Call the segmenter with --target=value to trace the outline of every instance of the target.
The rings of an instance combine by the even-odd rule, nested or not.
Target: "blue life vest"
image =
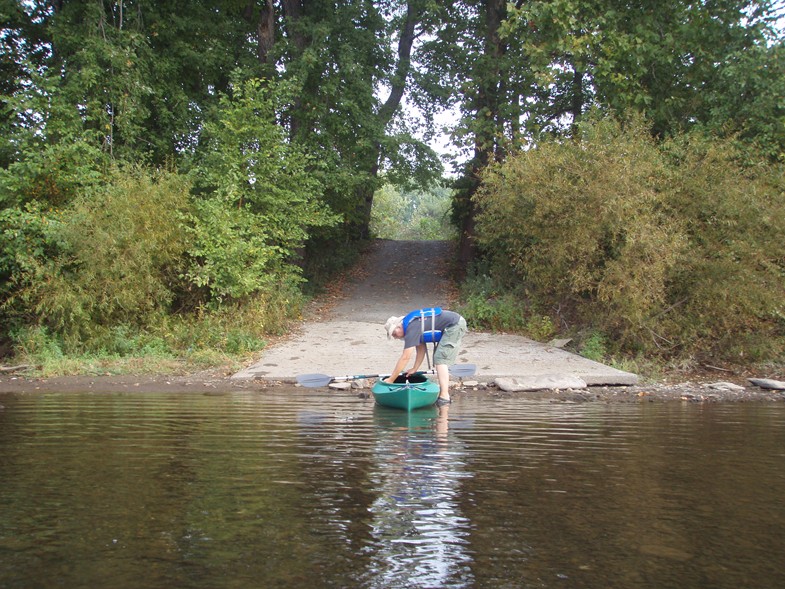
[[[440,341],[442,334],[441,330],[435,330],[435,317],[442,313],[442,309],[437,307],[415,310],[409,313],[403,318],[402,323],[403,330],[405,334],[409,324],[414,319],[419,318],[422,326],[422,330],[423,334],[422,339],[423,343],[436,343]],[[429,318],[431,322],[430,324],[431,330],[427,329],[427,322]]]

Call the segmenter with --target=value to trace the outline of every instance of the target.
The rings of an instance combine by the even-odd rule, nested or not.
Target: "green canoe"
[[[415,409],[432,405],[436,402],[439,394],[439,383],[428,380],[424,374],[414,374],[407,379],[403,376],[399,376],[393,384],[387,383],[379,378],[372,388],[372,393],[376,402],[382,406],[410,411]]]

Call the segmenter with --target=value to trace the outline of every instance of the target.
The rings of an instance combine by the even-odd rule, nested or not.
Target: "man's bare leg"
[[[449,367],[445,364],[435,365],[440,392],[439,399],[450,400],[449,383]]]

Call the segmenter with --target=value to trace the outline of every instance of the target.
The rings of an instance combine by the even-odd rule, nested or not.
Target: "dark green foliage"
[[[11,156],[7,166],[0,168],[0,207],[12,207],[38,201],[42,206],[61,207],[71,202],[80,191],[93,188],[101,182],[110,161],[106,153],[102,151],[100,134],[85,127],[77,109],[60,93],[57,78],[32,74],[30,90],[7,97],[7,103],[13,115],[9,119],[8,131],[0,138],[0,142]]]
[[[768,116],[782,117],[782,105],[773,103],[768,97],[781,95],[783,72],[778,55],[781,45],[772,26],[773,3],[763,0],[724,0],[720,2],[684,2],[680,0],[639,0],[631,3],[612,0],[527,1],[514,10],[504,28],[505,40],[522,42],[531,72],[533,103],[526,124],[533,137],[542,132],[564,133],[594,106],[619,115],[631,109],[644,113],[655,135],[662,137],[701,125],[711,125],[716,131],[728,122],[731,132],[744,127],[746,118],[760,105]],[[761,123],[755,116],[750,129]],[[766,140],[776,139],[770,132]]]
[[[767,46],[759,45],[728,55],[719,73],[720,79],[715,89],[704,97],[711,116],[700,126],[715,134],[731,136],[742,146],[750,144],[772,161],[785,161],[785,104],[782,99],[785,94],[785,44],[781,42]]]

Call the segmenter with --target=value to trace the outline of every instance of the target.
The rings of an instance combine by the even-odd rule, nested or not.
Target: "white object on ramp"
[[[587,388],[587,384],[584,380],[573,375],[551,375],[547,374],[528,377],[514,377],[508,378],[504,377],[495,379],[496,385],[502,390],[509,392],[533,391],[542,390],[569,389],[582,389]]]

